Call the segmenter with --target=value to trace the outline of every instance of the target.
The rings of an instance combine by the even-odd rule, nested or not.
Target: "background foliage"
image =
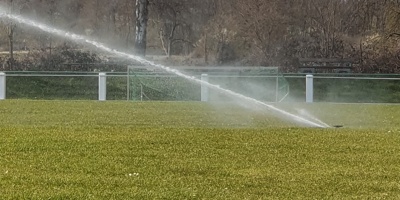
[[[280,66],[285,71],[297,71],[298,58],[350,58],[355,62],[355,72],[395,73],[399,71],[399,33],[400,5],[399,1],[377,0],[355,1],[331,0],[266,0],[205,0],[201,1],[193,0],[150,0],[147,49],[148,55],[179,56],[178,63],[189,65],[255,65]],[[135,15],[135,0],[89,0],[85,1],[71,0],[62,1],[46,0],[1,0],[2,6],[9,9],[12,1],[12,13],[21,14],[57,27],[85,35],[104,42],[111,46],[133,51]],[[8,51],[9,27],[14,27],[14,49],[22,55],[16,56],[17,64],[10,66],[7,54],[1,54],[2,70],[16,70],[36,68],[41,69],[54,64],[67,62],[61,58],[68,52],[54,50],[58,48],[68,47],[68,51],[87,50],[83,47],[53,36],[4,21],[0,33],[0,49]],[[71,59],[78,61],[81,55]]]

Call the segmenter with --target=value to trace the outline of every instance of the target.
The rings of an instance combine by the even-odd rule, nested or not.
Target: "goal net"
[[[275,102],[283,100],[289,93],[289,87],[288,83],[285,79],[279,72],[278,67],[174,67],[185,74],[201,79],[201,74],[207,74],[209,84],[210,83],[256,99],[261,101],[270,102]],[[139,101],[200,101],[201,97],[201,85],[174,74],[168,73],[162,70],[153,67],[135,66],[128,66],[128,96],[130,100]],[[231,98],[226,96],[219,91],[213,90],[209,90],[209,101],[229,101]]]

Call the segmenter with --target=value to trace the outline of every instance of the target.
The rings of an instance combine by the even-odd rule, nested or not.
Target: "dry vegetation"
[[[400,2],[396,1],[368,0],[364,1],[326,0],[273,0],[269,1],[259,0],[184,0],[149,0],[149,21],[147,41],[147,54],[185,57],[183,64],[196,65],[267,65],[280,66],[287,71],[296,71],[299,58],[346,58],[354,61],[357,72],[395,73],[400,70],[399,45]],[[95,38],[112,46],[132,51],[135,35],[135,0],[89,0],[85,1],[71,0],[64,1],[44,0],[2,0],[3,7],[9,8],[12,1],[14,13],[25,15],[57,27]],[[57,66],[54,61],[64,53],[58,49],[67,49],[71,51],[83,48],[78,45],[47,34],[4,21],[0,35],[0,48],[5,51],[9,50],[10,26],[13,30],[13,42],[15,50],[28,50],[30,54],[17,60],[11,67],[8,55],[0,55],[0,68],[8,70],[28,69],[40,63]],[[176,59],[175,63],[182,64],[181,59]],[[29,59],[37,59],[31,63]]]

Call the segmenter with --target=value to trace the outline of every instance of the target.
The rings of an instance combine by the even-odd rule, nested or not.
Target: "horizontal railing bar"
[[[317,76],[312,77],[315,79],[343,79],[360,80],[400,80],[400,78],[393,78],[375,77],[333,77]],[[303,76],[282,76],[285,78],[299,78],[304,79],[307,77]]]
[[[100,75],[96,74],[90,75],[80,74],[6,74],[7,77],[97,77]],[[120,74],[122,75],[114,74],[106,74],[107,77],[128,77],[126,76],[133,77],[180,77],[176,75],[134,75]],[[280,76],[225,76],[213,75],[209,75],[209,77],[216,78],[273,78],[282,77]],[[195,75],[194,77],[200,77],[199,75]]]
[[[322,77],[314,76],[314,78],[319,79],[344,79],[361,80],[400,80],[400,78],[392,78],[376,77]]]
[[[98,77],[100,73],[94,72],[50,72],[37,72],[31,71],[17,72],[5,72],[7,77]],[[275,78],[279,77],[290,78],[298,78],[305,79],[305,75],[246,75],[242,76],[238,75],[219,75],[207,74],[211,78]],[[364,77],[364,75],[360,76],[324,76],[314,75],[314,79],[337,79],[360,80],[400,80],[400,77]],[[127,74],[127,72],[102,72],[108,77],[164,77],[180,77],[172,74],[143,74],[139,73],[131,74]],[[200,75],[192,75],[195,77],[200,77]]]
[[[6,74],[7,77],[97,77],[100,75],[81,75],[75,74],[77,75],[60,74]]]

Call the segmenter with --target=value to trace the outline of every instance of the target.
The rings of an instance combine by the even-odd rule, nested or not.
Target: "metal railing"
[[[17,72],[0,72],[0,99],[52,99],[87,100],[132,100],[132,75],[126,72],[107,72],[105,75],[98,72],[67,72],[53,71],[49,72],[37,71],[19,71]],[[334,102],[357,103],[400,103],[400,74],[314,74],[312,83],[312,97],[312,102]],[[290,93],[286,91],[278,98],[270,96],[271,101],[275,101],[275,98],[279,101],[290,102],[305,102],[307,97],[306,82],[306,74],[283,74],[284,79],[290,87]],[[245,81],[251,79],[274,79],[275,76],[242,76],[222,75],[215,76],[209,75],[210,81],[221,79],[232,79],[233,82],[238,80]],[[141,78],[155,82],[165,78],[177,77],[172,75],[164,74],[162,76],[149,74],[136,74]],[[190,88],[197,93],[186,100],[201,101],[201,85]],[[270,86],[268,90],[271,90],[271,96],[282,86],[278,84],[275,86]],[[150,96],[144,90],[146,85],[141,85],[140,94]],[[165,100],[161,98],[157,99],[151,99],[150,97],[145,99],[141,98],[135,100]],[[262,84],[261,91],[259,93],[265,92],[265,86]],[[176,84],[190,84],[180,82]],[[203,91],[209,91],[203,88]],[[243,86],[245,90],[247,86]],[[203,95],[203,99],[207,99]]]
[[[195,84],[173,74],[161,73],[141,73],[131,74],[128,72],[107,72],[106,74],[95,72],[32,71],[11,71],[3,73],[0,80],[4,80],[1,92],[5,96],[1,99],[18,99],[22,98],[27,99],[52,99],[87,100],[155,100],[167,101],[172,100],[183,101],[200,101],[202,95],[205,100],[207,95],[214,97],[216,92],[203,89],[204,93],[201,93],[201,85]],[[208,75],[210,83],[219,85],[225,88],[234,90],[236,92],[252,96],[249,92],[250,90],[246,84],[260,84],[264,91],[254,91],[262,100],[272,102],[281,100],[288,95],[288,90],[279,94],[278,90],[283,90],[284,84],[278,84],[282,75],[241,75],[219,74],[217,75]],[[271,81],[276,87],[267,88]],[[155,96],[148,93],[155,93],[160,93]],[[201,79],[199,74],[194,76]],[[179,95],[175,98],[170,95]],[[176,87],[173,91],[169,88]],[[141,79],[135,82],[135,78]],[[170,94],[160,94],[161,93],[172,93]],[[216,98],[209,98],[212,100]]]
[[[400,103],[400,74],[348,74],[313,74],[313,85],[309,87],[309,93],[313,93],[313,102],[328,102],[351,103]],[[288,100],[298,101],[300,99],[306,99],[307,93],[307,87],[305,77],[308,74],[285,74],[286,80],[290,83],[291,89],[291,98],[287,99]],[[310,92],[310,88],[312,88],[312,92]]]
[[[19,98],[32,99],[72,99],[105,100],[108,91],[111,94],[110,99],[122,100],[127,98],[127,87],[123,88],[119,86],[116,90],[113,84],[126,85],[128,84],[127,80],[128,80],[126,72],[108,72],[107,74],[95,72],[70,72],[48,71],[12,71],[10,72],[0,72],[0,99],[4,99],[8,98],[15,99]],[[111,87],[108,90],[107,86]]]

